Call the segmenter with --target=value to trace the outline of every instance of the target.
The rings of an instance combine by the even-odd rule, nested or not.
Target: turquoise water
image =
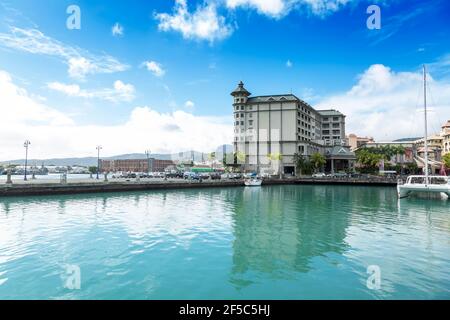
[[[272,186],[259,188],[231,188],[47,197],[13,198],[0,198],[0,299],[296,299],[410,299],[450,299],[450,201],[418,199],[397,200],[395,188],[328,186]],[[369,289],[366,283],[369,275],[366,268],[371,265],[379,266],[380,273],[379,289]]]

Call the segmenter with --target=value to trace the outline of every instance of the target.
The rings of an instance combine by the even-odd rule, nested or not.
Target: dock
[[[155,190],[203,188],[238,187],[244,187],[243,180],[212,180],[194,181],[178,179],[142,179],[139,181],[134,180],[116,179],[108,181],[90,179],[81,181],[77,180],[67,181],[67,183],[61,183],[53,181],[40,181],[38,180],[26,182],[21,181],[10,184],[0,184],[0,197],[17,196],[34,196],[93,193],[116,192]],[[300,184],[323,185],[348,185],[371,186],[381,186],[392,187],[396,186],[396,180],[392,179],[378,178],[374,179],[348,178],[314,178],[307,177],[303,178],[271,179],[265,179],[263,183],[263,187],[273,185],[293,185]]]

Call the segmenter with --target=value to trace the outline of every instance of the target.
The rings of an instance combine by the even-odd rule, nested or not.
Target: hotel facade
[[[345,133],[345,115],[335,109],[325,110],[316,110],[307,103],[292,94],[260,96],[251,96],[250,92],[246,90],[242,80],[231,94],[233,98],[234,122],[234,150],[240,163],[245,171],[254,171],[260,173],[272,173],[295,174],[295,154],[302,155],[308,157],[317,152],[325,155],[327,160],[326,171],[332,172],[353,169],[355,156],[348,148]]]

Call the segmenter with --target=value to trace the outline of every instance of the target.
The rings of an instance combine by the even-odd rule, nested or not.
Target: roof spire
[[[244,87],[244,85],[243,81],[240,81],[237,88],[230,94],[233,96],[238,96],[236,95],[245,96],[250,96],[251,94],[251,93],[247,91]]]

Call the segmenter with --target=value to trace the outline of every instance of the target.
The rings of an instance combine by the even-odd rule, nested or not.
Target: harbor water
[[[177,190],[59,196],[0,198],[0,299],[412,299],[450,299],[450,201],[413,198],[398,200],[395,188],[378,187],[310,185],[275,186]]]

